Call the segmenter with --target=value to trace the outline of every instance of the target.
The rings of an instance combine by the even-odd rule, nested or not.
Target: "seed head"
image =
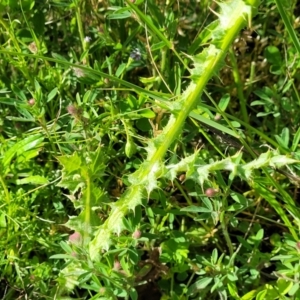
[[[68,106],[67,109],[68,113],[74,117],[80,117],[82,114],[82,109],[80,108],[78,108],[72,104]]]
[[[37,46],[35,42],[32,42],[28,47],[31,53],[36,54],[38,51]]]

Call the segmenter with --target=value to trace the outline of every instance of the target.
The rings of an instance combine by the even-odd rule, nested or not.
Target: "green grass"
[[[298,207],[300,118],[299,75],[299,5],[296,0],[275,1],[233,0],[217,4],[213,1],[97,1],[69,0],[61,1],[5,0],[0,3],[0,206],[1,262],[0,299],[241,299],[300,299],[299,280],[300,247],[299,240],[300,212]]]

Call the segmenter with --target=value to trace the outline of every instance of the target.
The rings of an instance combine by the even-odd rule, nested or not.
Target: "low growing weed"
[[[299,299],[299,227],[300,212],[298,208],[299,162],[298,71],[300,47],[297,31],[299,6],[296,1],[231,0],[218,3],[211,1],[80,1],[16,1],[1,3],[0,127],[1,147],[0,151],[1,291],[2,299]]]

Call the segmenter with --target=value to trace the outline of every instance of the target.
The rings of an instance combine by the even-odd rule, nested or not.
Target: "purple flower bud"
[[[116,271],[120,270],[121,266],[120,262],[116,260],[115,262],[114,260],[114,265],[113,269]]]
[[[80,233],[79,232],[75,232],[69,236],[69,242],[73,244],[80,244],[82,241],[82,237]]]
[[[212,188],[208,188],[207,190],[206,188],[205,195],[208,197],[214,197],[217,192],[218,191]]]
[[[28,100],[28,105],[33,106],[34,106],[35,102],[35,99],[31,98],[32,99]]]
[[[74,105],[69,105],[67,108],[68,113],[71,115],[77,115],[78,110],[77,109]]]
[[[141,236],[141,231],[140,230],[136,230],[132,235],[133,238],[135,239],[139,239]]]

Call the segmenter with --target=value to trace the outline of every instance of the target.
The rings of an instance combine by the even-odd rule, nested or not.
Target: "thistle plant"
[[[190,70],[190,75],[191,83],[184,92],[174,101],[167,103],[168,109],[171,114],[170,118],[162,133],[148,142],[146,149],[147,153],[147,158],[136,172],[129,176],[129,181],[130,185],[127,190],[117,202],[112,205],[112,210],[108,218],[96,231],[93,240],[89,243],[90,254],[92,259],[96,259],[102,249],[108,250],[110,243],[110,238],[113,233],[120,234],[123,228],[123,218],[130,210],[134,211],[136,206],[142,204],[142,198],[149,194],[158,187],[157,180],[166,175],[166,167],[164,161],[164,157],[168,149],[179,135],[186,119],[199,100],[209,79],[219,71],[223,63],[228,50],[236,36],[243,27],[250,23],[260,1],[255,0],[246,2],[237,0],[226,3],[220,3],[219,21],[218,25],[212,32],[209,46],[199,54],[191,58],[194,64],[194,68]],[[133,10],[137,10],[139,15],[142,15],[135,6],[128,1],[128,3]]]
[[[299,54],[299,43],[295,29],[298,21],[293,19],[293,8],[276,0],[278,11],[289,34],[275,36],[288,44],[281,48],[288,50],[284,60],[276,40],[268,46],[259,40],[267,26],[252,28],[255,15],[263,24],[264,15],[256,12],[262,8],[274,12],[271,1],[245,0],[211,1],[205,28],[199,28],[204,19],[193,6],[194,2],[204,11],[209,1],[188,1],[190,11],[185,11],[185,1],[88,1],[78,0],[49,2],[49,16],[41,3],[29,0],[24,4],[20,1],[5,1],[0,7],[4,17],[0,22],[4,41],[0,50],[9,72],[0,72],[0,85],[10,88],[1,90],[0,105],[1,120],[0,177],[2,203],[0,216],[2,236],[6,237],[2,259],[4,282],[20,291],[20,295],[7,294],[8,299],[14,299],[22,295],[31,298],[75,296],[88,299],[146,299],[150,290],[167,299],[226,299],[229,295],[234,299],[277,299],[279,294],[300,297],[298,278],[300,212],[297,207],[300,129],[296,130],[300,119],[296,113],[299,101],[296,72],[290,72]],[[250,55],[244,55],[248,50],[265,56],[270,66],[270,74],[263,68],[263,76],[255,76],[255,68],[264,67],[264,63],[253,65],[247,82],[239,64],[240,56],[256,60]],[[39,11],[45,17],[46,35],[40,25]],[[261,80],[270,76],[277,83],[272,86]],[[263,128],[275,127],[271,137]],[[248,38],[250,49],[242,48]],[[241,119],[233,115],[240,108]],[[21,29],[24,23],[27,28],[26,35]],[[254,128],[250,124],[261,124],[261,128]],[[195,27],[186,35],[185,29]],[[196,34],[194,41],[186,41]],[[273,230],[280,227],[280,235]],[[229,70],[233,77],[224,75]],[[256,120],[250,115],[257,112]]]

